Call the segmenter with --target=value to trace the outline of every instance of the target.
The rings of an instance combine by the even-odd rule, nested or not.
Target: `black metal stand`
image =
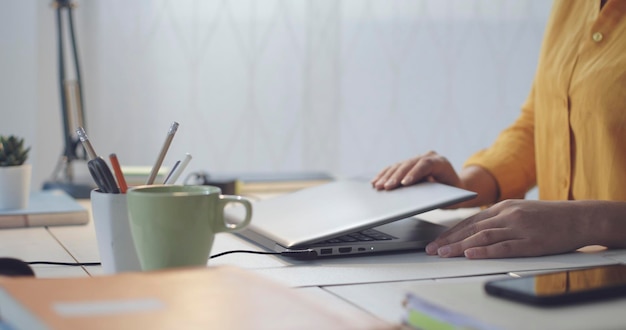
[[[54,0],[52,4],[56,11],[58,51],[59,86],[60,90],[61,110],[63,122],[64,150],[53,173],[50,181],[44,182],[43,189],[59,189],[63,190],[75,198],[89,198],[90,192],[94,186],[74,183],[74,175],[72,161],[77,160],[86,160],[87,156],[74,132],[74,127],[85,127],[85,122],[82,91],[82,86],[73,20],[72,9],[76,6],[69,0]],[[73,66],[75,70],[74,80],[67,79],[65,69],[65,57],[63,35],[63,10],[67,10],[68,25],[73,57]]]

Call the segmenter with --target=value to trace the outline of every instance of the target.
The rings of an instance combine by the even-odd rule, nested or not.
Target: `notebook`
[[[18,209],[0,210],[0,229],[5,228],[70,225],[82,225],[89,222],[89,212],[73,198],[62,190],[43,190],[31,192],[27,207],[23,209]]]
[[[311,258],[372,253],[423,248],[443,231],[445,227],[418,219],[412,216],[473,198],[476,193],[434,182],[426,182],[389,191],[376,191],[367,179],[348,179],[335,181],[252,203],[252,220],[249,226],[237,234],[271,251],[279,252],[297,258]],[[243,217],[243,209],[235,206],[225,210],[226,217],[233,221]]]
[[[200,267],[147,272],[134,272],[115,275],[77,278],[66,278],[0,277],[0,329],[210,329],[380,329],[387,328],[386,324],[365,312],[353,309],[334,308],[325,301],[289,288],[244,270],[231,267]]]

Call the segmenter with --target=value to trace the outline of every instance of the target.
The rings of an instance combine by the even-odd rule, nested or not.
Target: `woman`
[[[443,257],[492,258],[554,254],[572,251],[583,246],[596,244],[621,248],[626,247],[626,36],[626,1],[616,0],[555,0],[544,38],[538,66],[530,94],[514,124],[502,132],[492,146],[473,155],[458,175],[444,157],[431,152],[385,168],[372,181],[374,188],[388,190],[418,182],[426,178],[477,192],[477,198],[456,206],[467,207],[494,205],[454,226],[426,247],[426,253]],[[534,185],[538,185],[540,201],[519,200]]]

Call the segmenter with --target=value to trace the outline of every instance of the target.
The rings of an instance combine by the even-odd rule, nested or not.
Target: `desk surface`
[[[482,282],[494,276],[506,276],[511,272],[527,272],[626,262],[626,250],[596,250],[548,257],[489,260],[446,259],[428,256],[423,252],[414,252],[376,256],[321,260],[309,262],[297,261],[269,255],[233,254],[210,260],[209,265],[231,265],[240,267],[280,282],[323,300],[338,310],[358,310],[367,312],[391,324],[399,324],[403,313],[402,301],[408,289],[417,287],[421,292],[428,292],[447,299],[454,295],[444,293],[456,290],[466,296],[468,303],[458,303],[453,306],[458,310],[476,314],[482,319],[507,328],[516,328],[511,323],[503,322],[501,314],[493,313],[487,308],[477,310],[475,306],[483,306],[473,302],[485,301],[486,306],[499,305],[501,301],[482,295]],[[4,229],[0,231],[0,255],[19,258],[28,261],[95,262],[99,259],[93,221],[86,225],[42,228]],[[581,317],[573,326],[582,328],[610,326],[617,324],[626,325],[626,314],[617,311],[626,307],[626,299],[602,304],[605,308],[594,306],[583,307],[586,317]],[[68,277],[97,276],[102,274],[101,266],[84,267],[33,265],[37,277]],[[237,249],[250,250],[261,250],[257,246],[234,235],[221,233],[217,235],[211,254]],[[518,313],[533,317],[539,327],[559,325],[551,315],[535,309],[528,310],[510,306],[503,312]],[[434,211],[420,216],[431,221],[441,223],[452,223],[464,217],[468,211]],[[559,315],[579,315],[567,309]],[[89,201],[83,201],[84,206],[89,207]],[[441,297],[440,302],[450,303]]]

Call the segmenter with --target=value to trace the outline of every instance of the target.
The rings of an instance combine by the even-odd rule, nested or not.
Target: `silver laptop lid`
[[[253,203],[252,219],[248,229],[287,248],[303,246],[341,235],[373,227],[473,198],[476,193],[437,183],[427,182],[390,191],[376,191],[366,180],[339,180]],[[242,210],[233,206],[225,211],[228,216],[240,217]]]

